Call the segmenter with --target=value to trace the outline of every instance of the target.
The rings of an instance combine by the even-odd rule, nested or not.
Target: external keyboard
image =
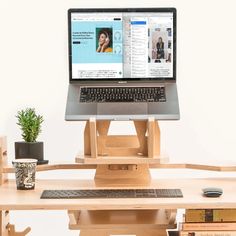
[[[41,196],[41,199],[86,199],[107,198],[179,198],[183,197],[182,191],[179,189],[101,189],[97,190],[44,190]]]
[[[98,102],[96,103],[105,102],[165,102],[166,100],[165,91],[165,87],[164,86],[161,86],[157,87],[81,87],[80,92],[80,102],[83,103],[89,103]]]

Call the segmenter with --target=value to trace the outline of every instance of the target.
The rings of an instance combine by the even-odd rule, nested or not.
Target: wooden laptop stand
[[[95,164],[97,165],[95,177],[95,183],[99,186],[107,187],[108,185],[112,185],[116,186],[121,185],[148,185],[150,182],[151,176],[150,178],[149,164],[159,164],[168,161],[166,157],[160,155],[160,131],[158,123],[154,118],[150,118],[147,120],[133,121],[137,135],[108,135],[109,128],[111,122],[106,120],[102,121],[97,121],[92,117],[86,124],[84,135],[84,156],[76,156],[76,163],[91,164]]]

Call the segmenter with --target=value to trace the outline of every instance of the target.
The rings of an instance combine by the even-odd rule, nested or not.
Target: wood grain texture
[[[119,210],[156,209],[182,209],[217,208],[236,208],[235,193],[234,189],[236,189],[236,178],[184,179],[173,178],[175,179],[161,179],[151,180],[149,187],[136,185],[123,187],[121,186],[117,187],[115,183],[113,185],[96,187],[94,180],[40,180],[36,180],[35,190],[20,191],[16,189],[16,185],[15,180],[10,180],[2,185],[0,188],[0,210],[34,210],[38,209],[47,210],[84,210]],[[46,189],[102,189],[105,188],[112,189],[120,188],[118,189],[143,188],[181,188],[184,198],[170,198],[148,199],[69,199],[71,200],[63,199],[40,199],[42,191]],[[220,198],[215,198],[215,199],[203,197],[201,189],[208,186],[213,186],[222,188],[224,192]]]

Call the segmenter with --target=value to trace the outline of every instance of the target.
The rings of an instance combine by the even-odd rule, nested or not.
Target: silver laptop
[[[65,118],[67,120],[88,120],[91,116],[97,119],[116,120],[142,120],[151,117],[160,120],[170,120],[179,119],[179,108],[176,81],[176,8],[140,8],[106,9],[99,8],[97,9],[68,9],[69,37],[69,85]]]

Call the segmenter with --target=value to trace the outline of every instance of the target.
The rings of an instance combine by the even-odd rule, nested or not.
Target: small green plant
[[[22,138],[23,138],[25,142],[36,142],[36,140],[38,136],[41,131],[41,125],[43,121],[43,117],[35,113],[35,109],[33,108],[25,108],[27,109],[18,111],[16,118],[18,119],[18,121],[17,125],[19,125],[22,131]]]

